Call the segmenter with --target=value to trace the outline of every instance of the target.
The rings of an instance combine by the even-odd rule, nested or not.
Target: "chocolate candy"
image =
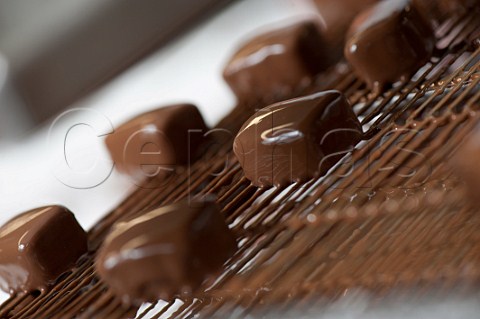
[[[187,290],[193,290],[209,275],[217,272],[228,258],[232,256],[236,249],[236,242],[225,222],[218,207],[211,198],[204,201],[185,201],[153,210],[142,215],[116,224],[99,251],[96,263],[96,269],[101,277],[118,296],[122,298],[125,303],[132,304],[138,304],[144,301],[152,301],[173,296]]]
[[[138,116],[122,125],[106,138],[106,144],[117,167],[121,171],[136,177],[145,177],[166,175],[174,169],[176,165],[188,165],[189,158],[194,159],[203,135],[208,130],[201,115],[195,106],[188,104],[180,104],[161,108]]]
[[[325,172],[353,147],[360,140],[362,135],[361,126],[350,105],[343,95],[337,91],[326,91],[311,95],[275,104],[260,110],[246,122],[240,130],[234,141],[234,151],[243,169],[245,176],[256,186],[260,187],[276,185],[281,186],[298,181],[303,181]]]
[[[434,47],[434,35],[428,24],[409,0],[385,0],[364,11],[355,19],[349,32],[351,36],[345,45],[345,57],[350,63],[358,77],[367,82],[369,88],[378,93],[387,85],[409,77],[430,58]]]
[[[327,56],[326,49],[318,28],[313,21],[302,21],[292,25],[261,34],[243,45],[233,56],[228,63],[223,74],[225,79],[240,100],[255,100],[288,95],[298,87],[305,86],[311,82],[313,77],[328,67],[330,62]]]
[[[29,211],[18,216],[8,222],[0,228],[0,288],[9,293],[28,292],[36,290],[45,290],[63,273],[73,267],[80,256],[87,252],[87,236],[70,211],[63,207],[55,206],[50,206]]]
[[[343,56],[343,49],[347,32],[355,16],[365,9],[379,1],[380,0],[314,0],[315,5],[317,6],[320,17],[322,32],[331,50],[340,51],[336,54],[340,57]]]

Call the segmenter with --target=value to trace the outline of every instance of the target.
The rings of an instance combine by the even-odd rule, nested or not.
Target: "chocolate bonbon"
[[[293,182],[306,180],[320,174],[324,173],[354,146],[362,137],[361,126],[350,105],[341,92],[337,91],[327,91],[294,99],[275,104],[260,110],[246,122],[240,130],[234,141],[234,151],[243,169],[245,176],[256,186],[260,187],[276,185],[282,186]]]
[[[280,28],[258,35],[240,47],[227,64],[223,74],[226,81],[240,100],[253,100],[278,96],[284,96],[290,93],[300,86],[305,86],[309,84],[314,76],[327,68],[330,64],[328,56],[328,49],[325,45],[317,25],[312,21],[301,21],[291,25]]]
[[[140,115],[123,124],[106,138],[106,144],[117,167],[120,171],[138,177],[165,175],[174,170],[176,165],[186,165],[189,161],[194,159],[199,146],[207,129],[203,119],[197,108],[190,104],[178,104],[157,109]]]
[[[416,72],[418,68],[425,64],[431,56],[434,46],[434,36],[431,27],[409,0],[384,0],[364,11],[356,17],[349,31],[350,35],[345,47],[345,56],[359,78],[365,81],[373,91],[379,92],[387,85],[408,78]]]
[[[73,267],[80,256],[87,252],[87,235],[76,220],[73,214],[64,207],[56,206],[49,206],[28,211],[12,219],[0,228],[0,289],[11,293],[26,292],[31,292],[35,290],[45,290],[63,273]]]
[[[101,277],[118,296],[127,304],[138,304],[144,301],[151,301],[172,296],[195,288],[209,275],[217,272],[228,258],[232,256],[236,249],[236,242],[223,217],[218,207],[211,198],[204,201],[185,201],[156,209],[131,219],[119,222],[108,236],[98,254],[96,268]]]

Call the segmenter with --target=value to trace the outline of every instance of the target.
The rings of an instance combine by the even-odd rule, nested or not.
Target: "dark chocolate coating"
[[[176,165],[188,165],[189,153],[193,161],[203,136],[206,132],[207,128],[199,111],[195,106],[188,104],[180,104],[165,107],[139,115],[122,125],[106,138],[106,144],[118,169],[133,176],[151,176],[166,175],[174,169]],[[196,130],[191,132],[188,130]]]
[[[386,85],[409,77],[428,61],[433,51],[434,45],[434,35],[430,26],[419,13],[409,0],[385,0],[366,10],[356,17],[349,32],[350,36],[345,47],[345,56],[359,78],[365,81],[373,91],[380,92]]]
[[[361,125],[345,97],[338,91],[327,91],[278,103],[260,110],[246,122],[240,130],[234,141],[234,151],[243,169],[245,175],[255,186],[262,187],[275,185],[282,186],[298,181],[303,181],[324,173],[333,165],[361,139],[362,135]]]
[[[327,55],[328,48],[325,47],[317,25],[312,21],[301,21],[289,26],[276,29],[257,36],[240,47],[227,64],[223,74],[226,81],[240,100],[254,100],[278,96],[285,96],[299,87],[308,85],[314,76],[327,68],[331,63]]]
[[[28,292],[36,290],[45,290],[63,273],[73,267],[80,256],[87,252],[87,235],[70,211],[63,207],[55,206],[50,206],[28,211],[18,216],[8,222],[0,228],[0,288],[9,293]]]
[[[347,33],[354,18],[362,11],[366,9],[370,6],[378,2],[380,0],[314,0],[319,12],[322,30],[322,33],[329,46],[330,50],[338,51],[337,55],[339,58],[343,56],[343,50]]]
[[[135,218],[117,223],[99,251],[96,263],[96,268],[100,276],[109,286],[127,304],[139,304],[144,301],[152,301],[173,296],[185,290],[192,290],[198,287],[207,276],[215,273],[220,270],[226,260],[231,257],[236,250],[236,242],[223,217],[218,207],[212,199],[208,199],[204,202],[196,201],[185,201],[153,210]]]

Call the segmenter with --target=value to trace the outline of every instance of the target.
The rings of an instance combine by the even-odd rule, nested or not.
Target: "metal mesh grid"
[[[308,307],[319,296],[331,301],[346,289],[358,287],[379,294],[395,288],[441,286],[439,290],[448,292],[461,282],[477,285],[480,273],[480,235],[475,231],[480,225],[480,217],[466,203],[463,187],[452,175],[446,160],[478,122],[477,106],[480,100],[480,48],[473,50],[469,38],[480,31],[478,12],[471,12],[468,16],[447,20],[437,31],[439,40],[435,57],[410,80],[378,95],[373,95],[349,71],[347,66],[340,65],[320,77],[314,86],[296,91],[295,95],[333,88],[343,91],[350,100],[366,131],[365,140],[325,176],[308,182],[279,189],[256,189],[244,178],[239,165],[231,152],[231,140],[220,141],[206,150],[205,155],[188,170],[176,172],[176,178],[162,188],[154,187],[158,181],[150,180],[89,231],[92,252],[81,260],[73,271],[60,278],[52,290],[46,293],[13,296],[0,307],[0,317],[5,318],[107,318],[148,317],[159,318],[224,317],[233,313],[240,318],[258,311],[265,313],[272,305],[276,310]],[[229,224],[238,239],[239,249],[218,277],[207,281],[189,296],[182,296],[160,307],[156,302],[137,315],[137,309],[125,308],[96,276],[93,266],[95,252],[114,222],[156,206],[172,203],[188,196],[201,196],[215,193]],[[252,108],[240,104],[218,126],[234,133],[252,113]]]

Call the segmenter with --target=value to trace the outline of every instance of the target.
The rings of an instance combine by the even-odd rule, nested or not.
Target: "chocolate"
[[[315,5],[317,6],[320,17],[322,32],[329,46],[330,50],[338,51],[337,56],[342,57],[347,32],[355,16],[361,12],[379,1],[380,0],[314,0]]]
[[[122,125],[106,138],[106,144],[118,170],[136,177],[146,177],[167,175],[174,170],[176,165],[187,165],[190,159],[194,159],[207,128],[199,111],[195,106],[188,104],[181,104],[165,107],[139,115]]]
[[[362,138],[362,130],[359,122],[346,98],[338,91],[326,91],[308,96],[294,99],[275,104],[260,110],[243,125],[235,139],[233,148],[247,178],[257,187],[262,187],[275,185],[282,186],[298,181],[303,181],[324,173],[354,146]]]
[[[49,206],[28,211],[12,219],[0,228],[0,288],[8,293],[31,292],[36,290],[45,291],[63,273],[72,268],[80,256],[87,252],[87,235],[70,211],[63,207],[57,206]]]
[[[255,100],[288,95],[297,88],[308,85],[315,75],[326,69],[331,63],[327,55],[327,49],[317,26],[313,21],[301,21],[289,26],[276,29],[262,34],[252,39],[239,48],[227,64],[223,74],[226,81],[240,100]]]
[[[409,0],[385,0],[366,10],[356,17],[349,31],[350,36],[345,47],[345,56],[359,78],[365,81],[372,90],[377,93],[387,85],[411,76],[430,58],[434,47],[434,35],[429,25],[419,13]]]
[[[144,301],[152,301],[173,296],[180,293],[193,290],[199,286],[206,277],[219,271],[226,260],[232,256],[236,249],[236,241],[226,224],[218,207],[211,198],[204,201],[185,201],[153,210],[142,215],[116,224],[99,251],[96,263],[96,268],[100,276],[119,297],[127,304],[139,304]]]

